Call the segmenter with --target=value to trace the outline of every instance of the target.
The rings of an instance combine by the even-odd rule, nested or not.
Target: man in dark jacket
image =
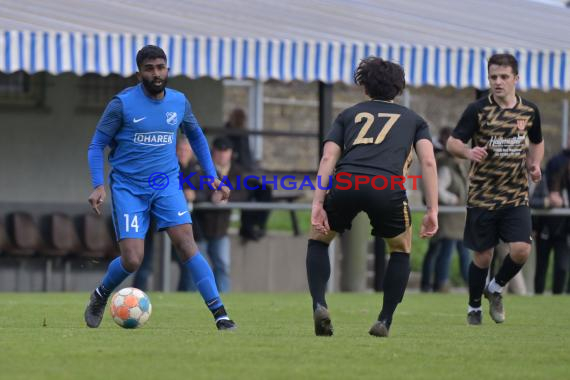
[[[550,251],[554,249],[554,265],[552,294],[563,294],[569,268],[570,258],[570,250],[568,245],[569,229],[570,224],[567,216],[554,217],[546,216],[536,218],[537,244],[537,262],[535,278],[535,294],[543,294],[549,261]],[[541,197],[547,201],[545,207],[568,207],[568,195],[570,179],[570,149],[566,148],[549,160],[546,169],[546,188],[542,191],[548,193]],[[566,190],[566,196],[563,195]]]
[[[192,214],[197,225],[196,232],[196,239],[201,252],[207,253],[212,264],[216,283],[220,292],[228,292],[230,288],[230,269],[231,265],[230,252],[230,242],[228,231],[230,224],[231,210],[197,210]],[[240,167],[232,162],[233,146],[231,140],[225,137],[219,137],[214,140],[212,148],[212,155],[218,176],[225,184],[229,180],[234,190],[231,195],[230,201],[245,201],[246,195],[237,183],[242,173]],[[195,201],[200,202],[213,201],[216,192],[208,187],[199,178],[205,174],[201,171],[196,175],[192,177],[192,182],[196,188]]]

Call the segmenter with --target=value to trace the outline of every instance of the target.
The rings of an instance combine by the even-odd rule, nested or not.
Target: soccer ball
[[[141,327],[147,322],[150,316],[152,308],[149,297],[142,291],[136,288],[130,287],[129,288],[125,288],[114,294],[112,298],[110,311],[113,319],[120,327],[131,329]]]

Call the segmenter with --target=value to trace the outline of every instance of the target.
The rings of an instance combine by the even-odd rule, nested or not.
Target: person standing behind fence
[[[541,233],[537,242],[537,264],[535,280],[535,294],[541,294],[544,290],[545,282],[549,259],[550,250],[554,248],[554,263],[553,286],[552,290],[553,294],[559,294],[563,293],[567,275],[569,270],[570,260],[569,236],[570,222],[568,216],[561,216],[559,217],[543,217]],[[549,191],[548,200],[551,207],[568,207],[569,192],[570,186],[570,149],[564,149],[550,160],[547,165],[547,187]],[[570,281],[567,290],[570,294]]]
[[[433,287],[434,292],[444,291],[448,288],[449,276],[452,253],[455,245],[459,254],[460,273],[467,284],[469,261],[469,251],[464,247],[462,239],[465,222],[465,212],[459,213],[440,213],[439,218],[439,230],[430,242],[430,248],[425,256],[422,271],[422,290],[427,290],[431,280],[431,268],[435,259],[435,276]],[[452,130],[450,127],[445,127],[440,130],[438,142],[442,149],[435,153],[438,171],[438,187],[439,205],[456,206],[465,204],[467,197],[467,176],[466,169],[461,162],[450,154],[445,147]]]
[[[232,143],[233,149],[233,156],[234,162],[238,164],[244,171],[248,172],[256,169],[256,164],[251,151],[249,141],[249,136],[247,133],[246,119],[247,121],[246,113],[240,108],[236,108],[231,113],[224,127],[228,130],[227,134]]]
[[[249,142],[249,137],[247,133],[246,122],[247,118],[245,113],[241,108],[236,108],[231,113],[228,122],[224,125],[228,132],[228,137],[231,141],[233,148],[233,154],[234,162],[239,165],[246,174],[252,174],[259,175],[259,168],[252,155]],[[266,227],[270,212],[269,210],[243,210],[241,213],[241,220],[240,235],[245,242],[251,240],[256,241],[262,238],[266,233]],[[250,178],[247,182],[248,187],[253,188],[249,192],[247,200],[253,202],[270,202],[272,199],[272,189],[271,185],[262,186],[260,181]]]
[[[202,210],[194,210],[193,216],[199,226],[196,230],[196,239],[201,252],[207,253],[212,265],[216,283],[220,292],[228,292],[231,288],[230,272],[231,268],[231,249],[228,231],[230,226],[231,210],[214,210],[210,209]],[[244,184],[237,184],[237,179],[242,177],[242,171],[238,164],[232,163],[233,146],[231,140],[225,137],[218,137],[212,142],[212,155],[218,176],[226,183],[230,182],[234,190],[231,194],[230,201],[245,201],[246,194],[242,189]],[[192,183],[196,186],[195,197],[196,202],[203,202],[214,201],[213,197],[216,196],[216,192],[205,185],[199,178],[205,174],[200,170],[192,179]]]

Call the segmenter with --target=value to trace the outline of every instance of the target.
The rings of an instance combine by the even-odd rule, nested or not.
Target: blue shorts
[[[153,189],[148,182],[140,182],[126,177],[116,172],[111,172],[109,179],[112,201],[112,216],[117,240],[128,238],[137,238],[144,239],[149,227],[151,214],[155,219],[157,231],[178,225],[192,223],[186,199],[182,191],[179,187],[178,174],[171,176],[168,185],[163,189]]]

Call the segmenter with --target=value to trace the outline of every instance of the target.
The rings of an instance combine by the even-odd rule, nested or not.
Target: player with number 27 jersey
[[[361,210],[368,215],[372,229],[372,235],[385,238],[390,250],[390,258],[385,276],[383,306],[378,318],[368,333],[374,336],[387,337],[397,305],[402,300],[410,272],[409,258],[411,250],[411,218],[405,190],[401,185],[412,161],[412,147],[416,150],[420,161],[424,185],[427,211],[422,221],[420,236],[428,238],[437,232],[437,173],[431,137],[426,122],[414,112],[403,106],[394,103],[394,98],[400,94],[405,86],[405,75],[401,66],[376,57],[370,57],[361,61],[354,75],[355,83],[361,86],[370,100],[345,109],[336,119],[325,141],[318,174],[325,188],[331,188],[328,192],[320,188],[315,190],[311,214],[311,231],[307,251],[307,275],[313,303],[313,317],[316,336],[329,336],[333,334],[332,324],[325,297],[326,283],[330,275],[330,264],[328,256],[329,245],[335,235],[351,228],[352,221]],[[334,177],[329,187],[329,179],[334,173]]]
[[[418,115],[410,109],[394,103],[378,100],[369,100],[355,105],[345,110],[337,117],[329,134],[325,141],[333,141],[343,148],[343,154],[336,166],[336,172],[345,172],[370,175],[405,176],[411,162],[413,145],[422,138],[431,139],[427,123]]]

